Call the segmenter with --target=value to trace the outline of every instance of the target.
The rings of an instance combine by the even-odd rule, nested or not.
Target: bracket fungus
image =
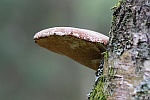
[[[76,28],[70,27],[54,27],[52,28],[46,29],[39,32],[35,34],[34,39],[35,43],[47,49],[56,53],[64,55],[76,61],[81,64],[86,66],[92,69],[97,70],[100,64],[100,60],[102,59],[102,52],[105,52],[106,50],[106,46],[108,43],[109,39],[110,38],[100,33],[94,31],[83,29]]]

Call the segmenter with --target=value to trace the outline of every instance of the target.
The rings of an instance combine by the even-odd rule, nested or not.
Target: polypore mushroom
[[[48,49],[49,50],[63,55],[67,56],[72,59],[83,65],[84,65],[92,69],[97,70],[100,64],[100,60],[102,59],[102,52],[106,51],[106,48],[105,48],[110,38],[100,33],[94,31],[83,29],[76,28],[70,27],[53,27],[55,28],[51,28],[43,30],[35,34],[34,38],[35,42],[36,43],[41,46]]]

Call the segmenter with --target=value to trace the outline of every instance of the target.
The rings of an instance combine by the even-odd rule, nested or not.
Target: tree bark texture
[[[106,100],[104,99],[111,100],[150,100],[150,0],[120,0],[118,4],[114,7],[112,8],[113,10],[113,15],[111,28],[110,33],[110,39],[108,47],[107,46],[108,52],[108,57],[104,57],[104,69],[103,74],[95,85],[95,86],[92,92],[91,91],[90,99],[97,100]],[[100,99],[102,95],[99,94],[103,94],[104,98]],[[97,87],[103,87],[103,89],[99,88]],[[103,77],[104,79],[102,83],[102,81]]]

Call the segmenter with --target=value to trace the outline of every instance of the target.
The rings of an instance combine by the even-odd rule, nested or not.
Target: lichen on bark
[[[109,44],[107,48],[108,52],[108,57],[104,64],[104,69],[103,76],[105,81],[104,82],[103,87],[105,91],[101,91],[106,95],[107,100],[146,100],[150,99],[150,0],[120,0],[118,4],[112,9],[113,11],[112,23],[110,31],[110,39]],[[93,96],[92,96],[93,100],[101,100],[97,98]],[[110,74],[110,72],[113,73],[113,78]],[[96,86],[94,87],[98,87],[100,86]]]

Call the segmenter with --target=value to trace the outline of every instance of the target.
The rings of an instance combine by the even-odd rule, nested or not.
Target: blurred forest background
[[[109,34],[112,12],[110,8],[117,4],[118,0],[0,0],[0,100],[87,100],[87,95],[91,90],[94,84],[95,75],[95,71],[85,67],[66,57],[57,54],[40,47],[34,43],[33,38],[34,34],[39,31],[46,28],[57,26],[68,26],[89,29],[100,32],[107,35]]]

